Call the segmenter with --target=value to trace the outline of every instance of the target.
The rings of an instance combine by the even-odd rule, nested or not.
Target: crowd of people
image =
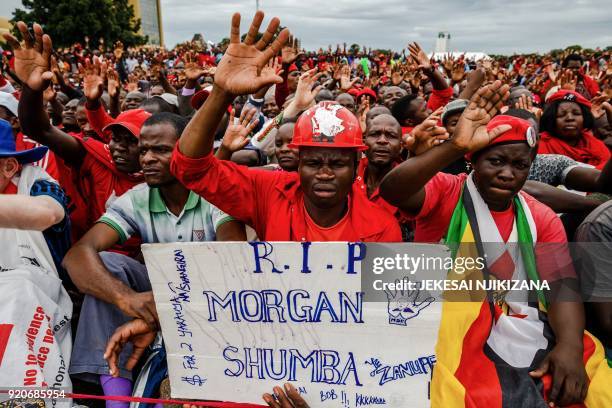
[[[608,391],[590,387],[585,328],[610,352],[612,345],[612,123],[612,51],[567,51],[557,55],[524,55],[473,60],[449,55],[435,61],[415,42],[400,54],[342,47],[307,53],[275,17],[261,33],[263,13],[257,12],[246,35],[240,37],[240,15],[233,15],[229,43],[222,47],[190,42],[169,51],[157,48],[126,49],[120,42],[111,50],[75,46],[56,50],[40,25],[16,24],[21,38],[7,34],[0,80],[0,187],[1,283],[9,271],[26,271],[24,281],[52,300],[72,324],[56,326],[55,336],[73,337],[71,349],[65,352],[74,391],[100,390],[105,395],[133,395],[139,368],[159,330],[158,314],[139,246],[144,243],[215,241],[336,241],[444,243],[485,242],[529,244],[531,251],[509,255],[531,276],[553,282],[553,289],[539,305],[496,304],[500,314],[544,323],[547,346],[517,376],[529,376],[539,400],[563,406],[599,398]],[[599,243],[610,251],[584,255],[580,264],[550,253],[550,244],[563,245],[571,241]],[[308,407],[293,385],[262,396],[270,407]],[[578,293],[583,301],[558,301],[556,290]],[[466,390],[478,406],[486,393]],[[59,282],[59,290],[48,283],[41,287],[40,276]],[[522,353],[533,344],[507,344]],[[146,396],[159,396],[160,379]],[[128,405],[109,401],[106,406]]]

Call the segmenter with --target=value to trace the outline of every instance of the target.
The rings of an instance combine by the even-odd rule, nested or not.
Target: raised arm
[[[417,42],[408,45],[408,47],[412,58],[418,65],[418,66],[429,79],[432,83],[433,89],[438,90],[442,90],[448,88],[449,86],[446,80],[440,71],[436,69],[431,63],[430,59],[427,55],[421,48]]]
[[[127,315],[145,320],[149,326],[153,328],[157,327],[157,315],[154,303],[152,292],[136,292],[114,276],[106,268],[100,257],[99,252],[107,250],[120,240],[119,234],[114,229],[103,223],[97,223],[70,249],[63,260],[63,264],[74,283],[81,292],[115,305]]]
[[[42,27],[35,23],[33,27],[34,39],[30,33],[25,23],[18,21],[17,26],[24,41],[23,47],[15,37],[8,33],[3,34],[5,39],[13,48],[15,56],[15,72],[22,82],[22,92],[19,104],[18,113],[23,132],[36,141],[47,146],[55,153],[67,162],[77,165],[81,163],[85,154],[84,149],[76,139],[51,125],[43,103],[43,91],[48,87],[53,75],[50,69],[50,61],[52,46],[51,38],[43,32]]]
[[[424,187],[428,181],[449,164],[462,157],[467,153],[479,150],[484,147],[492,140],[510,128],[509,124],[500,126],[487,133],[486,125],[502,106],[504,101],[509,95],[509,87],[497,81],[492,84],[481,88],[472,98],[469,105],[463,113],[458,122],[453,136],[451,140],[428,150],[423,154],[410,158],[400,165],[394,168],[381,182],[380,189],[381,196],[391,204],[408,213],[415,214],[420,211],[425,199],[425,192]]]
[[[273,69],[266,65],[269,60],[280,51],[281,47],[287,40],[289,34],[287,29],[283,29],[270,46],[266,47],[273,37],[280,23],[279,18],[273,18],[261,39],[255,44],[256,36],[264,16],[263,12],[257,12],[244,42],[240,42],[240,13],[235,13],[232,18],[230,44],[215,73],[215,81],[211,93],[204,104],[196,113],[185,129],[179,141],[179,149],[186,156],[192,158],[204,157],[211,153],[213,146],[214,134],[228,106],[237,95],[254,93],[263,86],[273,83],[280,83],[283,79],[275,73]]]

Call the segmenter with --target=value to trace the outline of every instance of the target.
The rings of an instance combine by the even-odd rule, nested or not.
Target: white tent
[[[491,59],[492,58],[485,53],[481,52],[463,52],[456,51],[448,53],[430,53],[429,56],[435,60],[441,61],[449,54],[453,55],[451,56],[456,59],[463,55],[464,55],[466,60],[475,61]]]

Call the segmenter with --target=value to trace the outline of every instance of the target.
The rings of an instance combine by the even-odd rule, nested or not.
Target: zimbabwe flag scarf
[[[452,296],[445,296],[436,350],[436,362],[431,385],[432,407],[485,407],[489,408],[547,407],[546,396],[552,384],[549,373],[541,379],[532,379],[528,373],[537,367],[554,346],[554,335],[547,321],[546,300],[542,293],[537,293],[538,302],[520,301],[503,301],[490,292],[483,292],[471,297],[471,301],[452,301]],[[462,274],[450,270],[448,279],[497,279],[520,279],[539,280],[533,244],[537,241],[537,228],[526,202],[520,194],[514,198],[515,222],[508,243],[504,243],[487,206],[475,186],[472,173],[467,180],[450,222],[445,242],[451,249],[452,257],[477,257],[486,255],[486,269]],[[612,369],[606,364],[603,347],[599,341],[585,331],[584,340],[584,359],[586,371],[591,382],[587,399],[579,406],[592,407],[612,407]]]

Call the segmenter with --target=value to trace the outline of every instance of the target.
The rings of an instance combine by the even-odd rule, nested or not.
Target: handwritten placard
[[[429,301],[401,305],[401,299],[392,292],[384,302],[364,302],[361,273],[368,246],[356,243],[214,243],[145,244],[143,250],[153,289],[168,358],[172,397],[258,403],[262,403],[261,394],[284,382],[292,382],[312,406],[349,408],[373,405],[393,407],[420,407],[429,405],[429,386],[435,359],[434,351],[439,325],[441,303]],[[409,244],[397,244],[396,253],[405,252]]]

